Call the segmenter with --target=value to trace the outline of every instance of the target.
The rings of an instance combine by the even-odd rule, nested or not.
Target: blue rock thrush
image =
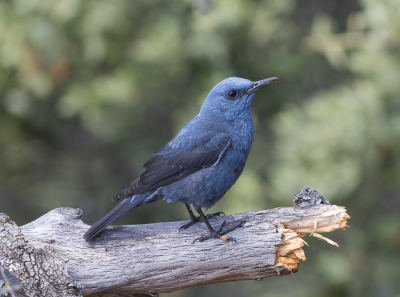
[[[192,211],[190,205],[198,212],[202,220],[210,231],[209,235],[195,239],[201,241],[211,238],[218,238],[240,226],[242,223],[227,230],[222,230],[223,224],[216,232],[209,223],[207,219],[222,213],[205,216],[201,209],[206,210],[215,204],[232,186],[237,180],[243,171],[254,137],[254,127],[250,109],[253,98],[257,90],[277,79],[276,77],[269,78],[255,82],[246,79],[231,77],[220,82],[208,94],[200,110],[199,114],[184,126],[176,136],[144,164],[146,171],[128,187],[117,194],[112,200],[124,200],[90,228],[84,235],[85,240],[90,240],[112,223],[130,210],[141,205],[163,199],[169,202],[184,202],[190,215],[191,222],[181,227],[185,229],[199,221]]]

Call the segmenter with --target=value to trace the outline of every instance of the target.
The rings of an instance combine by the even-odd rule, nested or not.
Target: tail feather
[[[84,235],[85,240],[88,241],[92,240],[95,236],[105,229],[108,226],[125,214],[127,212],[138,205],[135,203],[131,203],[131,198],[127,198],[119,204],[108,213],[101,219],[89,228],[87,232]]]
[[[138,206],[145,204],[150,203],[162,198],[162,194],[160,192],[160,187],[159,189],[139,194],[129,197],[124,200],[101,219],[89,228],[89,229],[84,235],[85,240],[89,241],[93,239],[95,236],[101,232],[108,226],[118,219],[130,210]]]

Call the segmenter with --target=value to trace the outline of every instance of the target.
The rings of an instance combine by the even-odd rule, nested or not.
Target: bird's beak
[[[269,84],[273,81],[279,79],[276,77],[271,77],[266,79],[254,82],[254,83],[251,88],[246,91],[246,94],[249,95],[253,94],[261,88]]]

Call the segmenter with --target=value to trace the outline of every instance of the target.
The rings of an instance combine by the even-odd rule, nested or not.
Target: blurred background
[[[293,196],[304,186],[314,187],[331,203],[348,207],[350,229],[327,234],[341,246],[333,247],[314,238],[304,238],[311,246],[305,248],[307,261],[300,264],[299,272],[290,276],[191,288],[160,296],[241,296],[270,297],[294,294],[299,297],[328,296],[400,296],[400,99],[400,0],[260,0],[256,1],[234,0],[138,1],[10,0],[0,2],[0,209],[19,225],[26,224],[54,208],[63,206],[78,207],[84,211],[83,221],[91,225],[114,206],[111,197],[141,174],[144,162],[174,136],[186,122],[196,115],[208,91],[223,78],[234,76],[257,80],[277,75],[279,80],[258,92],[252,107],[256,135],[245,170],[237,183],[210,212],[223,211],[227,214],[283,206],[293,206]],[[159,202],[132,211],[116,223],[135,224],[189,219],[184,204]]]

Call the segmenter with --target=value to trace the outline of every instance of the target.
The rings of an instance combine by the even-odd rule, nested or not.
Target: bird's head
[[[269,84],[273,81],[277,79],[277,76],[254,82],[246,79],[234,77],[230,77],[222,81],[216,85],[214,87],[207,96],[200,111],[201,116],[219,117],[223,116],[226,120],[233,120],[241,114],[241,113],[249,110],[255,93],[261,88]]]

